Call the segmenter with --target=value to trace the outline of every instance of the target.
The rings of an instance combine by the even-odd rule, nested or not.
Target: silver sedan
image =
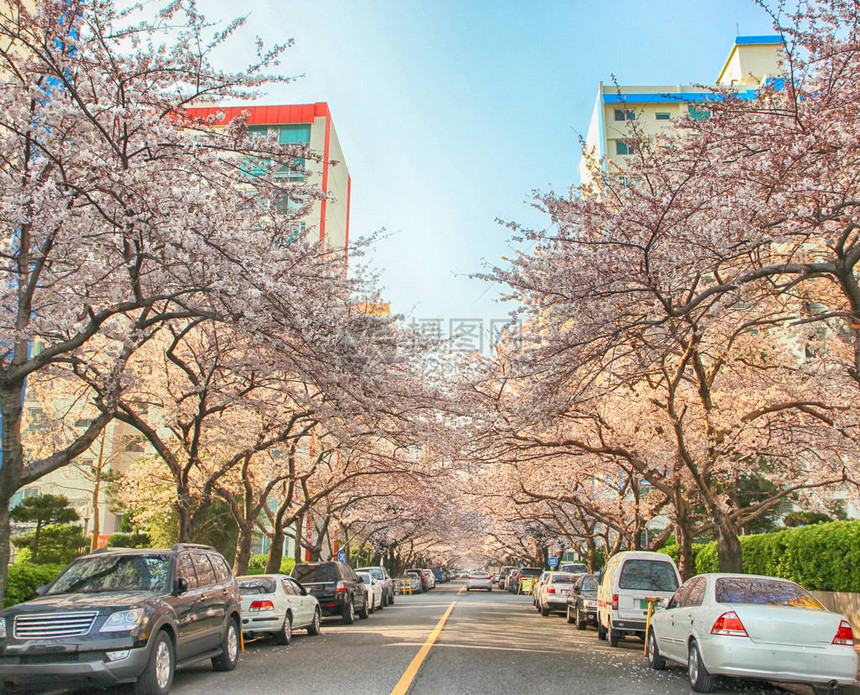
[[[479,571],[474,571],[469,573],[466,584],[466,590],[469,591],[473,589],[482,589],[488,591],[492,591],[492,578],[487,572]]]
[[[837,692],[836,687],[854,684],[858,662],[851,626],[843,616],[826,610],[810,593],[795,583],[778,578],[752,575],[704,574],[689,579],[675,594],[664,609],[658,611],[652,618],[647,637],[647,654],[649,666],[654,669],[663,669],[667,659],[686,665],[692,689],[696,692],[709,692],[714,688],[714,676],[731,676],[810,684],[816,692]]]

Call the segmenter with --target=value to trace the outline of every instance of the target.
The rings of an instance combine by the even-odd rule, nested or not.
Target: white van
[[[665,605],[682,582],[677,568],[671,557],[665,554],[647,551],[625,551],[613,555],[606,564],[598,589],[597,600],[597,626],[599,639],[604,640],[608,638],[611,646],[617,646],[619,639],[625,635],[637,635],[644,640],[648,607],[648,598],[660,597]]]

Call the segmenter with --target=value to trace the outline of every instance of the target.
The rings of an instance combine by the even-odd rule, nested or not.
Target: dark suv
[[[340,616],[345,624],[352,624],[356,614],[361,618],[367,618],[369,614],[368,596],[364,585],[350,566],[339,562],[321,562],[296,564],[290,576],[296,579],[318,600],[323,616]]]
[[[56,685],[101,686],[135,682],[135,693],[162,695],[170,690],[176,668],[209,658],[216,670],[233,670],[239,659],[240,603],[236,582],[224,558],[210,546],[177,543],[172,549],[103,549],[75,560],[48,585],[39,589],[39,598],[0,611],[0,691],[24,684],[29,688]]]

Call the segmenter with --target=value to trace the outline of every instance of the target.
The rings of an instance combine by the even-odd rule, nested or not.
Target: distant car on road
[[[562,563],[557,569],[557,571],[570,573],[573,574],[588,574],[588,566],[584,563]]]
[[[466,590],[470,591],[474,589],[480,589],[488,591],[492,591],[492,580],[490,575],[484,571],[474,571],[469,573],[466,583]]]
[[[420,569],[413,568],[405,570],[404,577],[412,579],[412,593],[422,593],[426,590],[425,587],[427,586],[426,579]]]
[[[704,574],[691,578],[675,594],[664,609],[658,611],[651,619],[646,645],[649,667],[659,670],[665,668],[666,658],[686,665],[690,683],[695,692],[711,692],[715,676],[732,676],[809,684],[816,693],[838,693],[840,686],[854,684],[858,663],[851,626],[842,615],[829,612],[807,591],[793,582],[767,576],[721,574]]]
[[[582,630],[586,629],[588,623],[597,624],[597,600],[598,580],[596,575],[591,574],[577,575],[567,599],[567,622],[575,624],[577,629]]]
[[[306,629],[308,634],[314,636],[320,634],[321,612],[318,601],[297,581],[285,575],[272,574],[237,577],[237,582],[241,595],[242,619],[242,629],[243,635],[254,637],[264,635],[271,635],[279,645],[289,645],[294,629]]]
[[[523,579],[530,578],[537,579],[544,572],[540,568],[534,567],[523,567],[518,570],[515,576],[511,577],[511,581],[506,582],[507,587],[510,592],[517,594],[520,590],[520,585]]]
[[[513,570],[518,569],[513,566],[504,566],[500,569],[497,582],[500,589],[505,589],[505,583],[507,578]]]
[[[214,670],[230,671],[239,663],[240,633],[239,591],[226,560],[212,547],[194,544],[176,544],[170,549],[147,549],[105,548],[72,561],[35,599],[0,611],[0,684],[21,684],[29,688],[112,685],[135,682],[135,692],[145,695],[165,695],[170,690],[176,668],[211,657]]]
[[[370,572],[378,581],[382,582],[383,588],[383,601],[382,606],[385,607],[394,603],[394,581],[390,576],[387,570],[381,566],[365,567],[357,568],[355,572]]]
[[[340,616],[345,624],[353,624],[356,614],[361,618],[367,618],[369,614],[369,603],[367,593],[361,581],[350,566],[339,562],[321,562],[317,563],[297,563],[290,574],[296,579],[318,600],[322,616]]]

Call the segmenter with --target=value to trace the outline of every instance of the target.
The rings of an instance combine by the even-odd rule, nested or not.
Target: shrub
[[[258,555],[252,555],[249,561],[248,568],[245,575],[264,574],[268,558],[267,554],[260,554]],[[287,557],[282,558],[279,570],[281,574],[289,575],[295,565],[295,558]]]
[[[41,527],[38,542],[37,564],[67,564],[81,553],[89,544],[88,539],[84,538],[82,529],[78,526],[69,524],[57,524]],[[11,541],[14,546],[21,549],[33,547],[36,531],[12,537]]]
[[[756,574],[780,577],[794,581],[810,590],[860,592],[860,574],[855,569],[860,566],[860,521],[835,521],[768,533],[740,537],[743,554],[744,571],[749,574]],[[695,555],[696,573],[719,572],[717,542],[713,541],[700,548]],[[671,550],[670,545],[661,552]]]
[[[9,606],[36,598],[36,589],[41,586],[53,580],[65,566],[61,564],[34,564],[26,561],[16,562],[9,566],[6,592],[4,600],[4,608]]]
[[[147,548],[151,547],[151,539],[148,533],[118,533],[110,536],[107,543],[108,547],[139,548]]]

